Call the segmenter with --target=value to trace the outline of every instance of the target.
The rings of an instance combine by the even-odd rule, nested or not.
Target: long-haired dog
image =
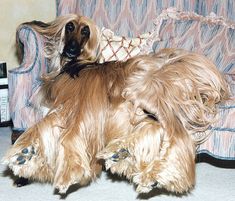
[[[50,96],[51,110],[41,121],[23,133],[6,155],[3,160],[13,171],[17,175],[43,182],[51,182],[61,193],[65,193],[70,185],[77,183],[85,185],[96,178],[100,174],[103,160],[107,169],[114,173],[124,176],[137,185],[137,191],[145,193],[156,187],[164,188],[170,191],[182,193],[189,191],[195,184],[195,142],[192,136],[198,132],[203,132],[214,122],[217,111],[217,104],[225,99],[228,95],[227,85],[222,76],[213,64],[203,56],[178,49],[164,49],[157,53],[143,56],[137,56],[124,62],[110,62],[102,64],[88,64],[86,68],[80,68],[80,64],[72,66],[56,76],[46,88]]]

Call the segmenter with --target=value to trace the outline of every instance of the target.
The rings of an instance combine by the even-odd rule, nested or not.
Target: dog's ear
[[[27,22],[26,22],[21,25],[25,25],[32,26],[37,27],[35,26],[42,28],[47,28],[51,25],[48,23],[46,23],[41,21],[33,20],[35,21]]]
[[[77,20],[78,16],[74,14],[68,14],[70,15],[60,16],[58,17],[54,20],[47,23],[40,21],[36,21],[36,20],[29,22],[22,23],[18,28],[19,29],[23,26],[29,26],[44,37],[48,37],[49,38],[54,37],[54,38],[62,36],[60,35],[65,33],[61,33],[66,29],[64,28],[67,23],[74,20]]]
[[[43,36],[46,36],[46,34],[50,28],[51,23],[47,23],[40,21],[39,21],[33,20],[35,21],[25,22],[23,23],[18,26],[17,30],[19,30],[23,27],[25,26],[29,26],[30,27]]]
[[[81,24],[87,25],[84,27],[89,27],[89,38],[83,48],[83,52],[80,57],[79,60],[81,60],[82,63],[91,63],[96,62],[100,54],[100,47],[101,33],[99,27],[90,19],[86,17],[80,15],[79,22]]]
[[[22,27],[27,26],[29,26],[41,34],[42,32],[46,32],[44,31],[49,28],[50,24],[49,23],[45,23],[41,21],[32,21],[30,22],[26,22],[19,25],[17,29],[16,36],[16,52],[17,50],[16,54],[20,63],[21,63],[23,59],[24,49],[23,45],[20,40],[19,37],[19,31],[20,31]]]

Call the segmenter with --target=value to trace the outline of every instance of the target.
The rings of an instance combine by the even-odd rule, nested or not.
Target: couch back
[[[235,0],[56,0],[57,8],[57,16],[65,15],[69,13],[74,13],[86,16],[93,19],[100,27],[105,27],[113,30],[116,34],[121,35],[132,37],[148,31],[152,30],[154,26],[152,22],[163,10],[170,7],[174,7],[181,11],[185,11],[194,12],[200,15],[206,16],[213,12],[218,16],[222,16],[228,20],[235,21]]]

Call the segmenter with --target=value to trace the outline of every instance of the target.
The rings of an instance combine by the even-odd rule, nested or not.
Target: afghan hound
[[[157,53],[133,57],[125,61],[108,62],[101,64],[89,62],[82,66],[79,59],[64,65],[60,72],[50,80],[50,84],[43,86],[47,93],[47,99],[50,103],[50,111],[41,121],[24,132],[6,154],[3,160],[13,171],[16,175],[44,182],[51,182],[60,193],[65,193],[71,185],[77,183],[85,185],[96,179],[102,169],[102,164],[113,173],[124,176],[137,186],[136,190],[140,193],[146,193],[155,188],[163,188],[173,192],[183,193],[192,189],[195,183],[195,150],[196,142],[193,137],[196,133],[205,131],[215,121],[217,112],[217,104],[224,100],[228,97],[228,90],[226,82],[213,63],[203,56],[198,54],[179,49],[163,49]],[[79,27],[74,20],[74,27],[71,23],[66,25],[68,33],[78,29],[87,33],[88,28],[83,29],[87,25]],[[70,60],[73,53],[64,53]],[[86,51],[82,47],[77,52]],[[67,49],[65,44],[63,49]]]

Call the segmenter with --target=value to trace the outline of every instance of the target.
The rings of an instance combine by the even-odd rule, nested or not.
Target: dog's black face
[[[72,22],[68,22],[65,27],[65,44],[62,55],[70,59],[76,59],[82,52],[85,45],[89,39],[90,35],[90,29],[88,25],[82,24],[78,24],[74,21],[70,21]]]

